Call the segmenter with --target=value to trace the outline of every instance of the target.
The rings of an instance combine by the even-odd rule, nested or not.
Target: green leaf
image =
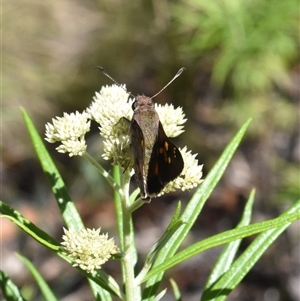
[[[151,266],[153,262],[154,262],[158,255],[165,247],[169,242],[169,241],[174,234],[179,228],[182,224],[183,224],[181,220],[179,220],[164,232],[157,242],[152,248],[150,252],[147,257],[146,262],[146,267],[147,265]]]
[[[226,231],[209,238],[202,240],[202,241],[192,245],[168,259],[163,263],[153,268],[142,281],[143,282],[158,274],[163,272],[172,267],[208,249],[239,239],[258,233],[272,229],[282,227],[300,218],[300,212],[295,212],[295,213],[284,215],[280,217],[267,221],[254,224],[248,226],[244,226],[233,230]]]
[[[114,179],[90,154],[86,151],[85,151],[82,156],[84,158],[97,169],[98,172],[105,178],[109,185],[113,188],[114,192],[120,192],[120,186],[116,183]]]
[[[196,191],[187,206],[181,217],[184,224],[174,235],[166,247],[164,252],[159,255],[155,263],[153,268],[165,262],[167,258],[171,258],[183,241],[198,217],[206,201],[217,184],[224,172],[231,159],[242,139],[252,119],[249,119],[241,128],[228,145],[204,181]],[[144,300],[151,301],[159,285],[163,275],[163,270],[160,274],[156,275],[151,279],[147,276],[148,281],[143,296]]]
[[[172,218],[167,228],[163,234],[151,249],[149,253],[146,258],[144,266],[140,273],[136,278],[135,281],[138,283],[147,273],[150,269],[153,263],[161,252],[163,253],[165,247],[168,243],[174,234],[179,228],[182,224],[183,224],[181,220],[178,219],[179,217],[180,212],[181,208],[181,202],[179,202]]]
[[[170,280],[170,284],[171,283],[174,295],[176,301],[182,301],[181,296],[181,295],[180,291],[176,282],[171,278]]]
[[[3,296],[4,297],[6,301],[27,301],[23,297],[17,286],[16,286],[6,273],[0,270],[0,280]]]
[[[241,242],[241,239],[233,241],[227,245],[221,253],[215,265],[208,278],[205,288],[206,289],[212,285],[217,279],[229,269],[235,257]],[[249,224],[251,220],[252,210],[254,199],[255,191],[254,193],[254,189],[251,193],[249,198],[246,204],[244,212],[241,220],[236,228],[241,228],[239,227],[245,226]]]
[[[2,215],[2,217],[5,217],[9,219],[19,227],[25,232],[28,234],[41,244],[50,249],[56,252],[58,251],[60,246],[59,243],[45,232],[21,215],[21,213],[7,205],[7,204],[1,201],[0,202],[0,212]]]
[[[167,231],[172,228],[174,224],[176,224],[179,220],[180,215],[181,211],[181,202],[179,201],[177,205],[176,209],[170,222],[166,230]]]
[[[145,262],[145,266],[149,267],[148,270],[149,270],[155,260],[160,252],[164,252],[164,249],[166,245],[167,245],[174,234],[180,227],[183,223],[179,218],[181,207],[181,202],[178,202],[178,204],[175,211],[173,216],[168,226],[161,237],[159,239],[151,249],[149,253]]]
[[[48,301],[56,301],[58,300],[53,293],[46,282],[38,271],[30,261],[25,257],[19,254],[16,255],[23,261],[23,262],[29,270],[36,281],[39,287],[40,288],[45,300]]]
[[[283,225],[266,231],[260,234],[234,263],[228,271],[216,282],[208,289],[205,290],[201,300],[204,301],[220,301],[225,300],[232,290],[237,286],[266,250],[275,240],[291,223],[286,223]],[[288,221],[288,218],[294,216],[300,218],[300,199],[297,203],[292,206],[281,215],[277,220],[284,220],[286,217]]]
[[[140,189],[138,188],[137,188],[131,193],[130,198],[130,204],[133,204],[135,201],[137,197],[140,193]],[[143,200],[142,203],[143,204],[144,204]]]
[[[112,301],[112,298],[110,293],[106,290],[102,289],[99,285],[92,281],[89,282],[93,293],[96,301]]]
[[[22,109],[24,119],[32,141],[35,150],[39,159],[44,172],[50,182],[52,189],[57,201],[58,206],[61,212],[63,218],[68,228],[77,231],[84,228],[82,221],[78,212],[68,193],[62,178],[50,156],[46,149],[44,144],[26,111]]]
[[[159,293],[155,298],[154,301],[160,301],[163,297],[165,294],[167,290],[168,289],[165,289]]]

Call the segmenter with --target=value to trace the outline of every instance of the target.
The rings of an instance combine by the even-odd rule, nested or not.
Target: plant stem
[[[135,201],[129,206],[127,210],[132,214],[132,213],[143,205],[144,205],[145,202],[140,198],[141,199],[139,199]]]
[[[128,209],[130,205],[129,202],[129,191],[130,175],[126,171],[123,175],[121,185],[123,192],[121,195],[122,210],[123,212],[122,216],[123,220],[123,237],[122,237],[124,249],[123,251],[125,255],[123,259],[123,267],[125,283],[126,301],[137,301],[141,300],[141,291],[140,286],[137,285],[135,281],[134,269],[137,259],[137,253],[134,238],[134,232],[131,213]]]
[[[119,186],[106,170],[91,156],[90,156],[88,152],[85,152],[83,155],[84,158],[88,160],[91,164],[95,166],[100,173],[104,176],[112,188],[116,191],[120,193],[122,193],[120,186]]]

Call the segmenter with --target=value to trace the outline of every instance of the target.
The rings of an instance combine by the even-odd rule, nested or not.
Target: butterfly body
[[[184,163],[179,150],[170,140],[165,133],[151,98],[143,95],[137,95],[133,107],[134,112],[130,127],[131,144],[134,161],[135,177],[141,192],[141,197],[146,201],[150,201],[152,197],[156,197],[165,186],[165,185],[179,176],[183,169]]]

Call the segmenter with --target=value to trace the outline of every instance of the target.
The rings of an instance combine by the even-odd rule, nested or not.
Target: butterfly
[[[183,72],[185,68],[181,68],[169,83],[162,88],[158,93],[151,97],[140,95],[135,96],[131,94],[134,98],[132,106],[133,112],[133,116],[131,121],[124,117],[124,118],[130,125],[130,133],[131,147],[133,155],[135,176],[137,184],[140,189],[141,197],[145,202],[150,202],[152,198],[157,196],[169,182],[177,178],[181,173],[184,166],[184,162],[181,154],[179,150],[171,140],[167,136],[160,121],[152,99],[159,94],[179,76]],[[113,81],[114,83],[123,88],[120,84],[113,79],[101,66],[98,66],[101,72]]]
[[[166,184],[175,179],[181,174],[184,164],[182,156],[179,150],[171,140],[167,137],[153,103],[152,98],[142,95],[137,95],[133,104],[133,117],[130,123],[130,130],[131,148],[133,153],[135,176],[137,184],[140,189],[142,199],[149,202],[152,197],[156,197],[162,190]]]

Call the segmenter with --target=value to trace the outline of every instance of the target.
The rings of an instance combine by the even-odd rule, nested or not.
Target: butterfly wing
[[[153,150],[149,164],[149,167],[147,181],[147,186],[149,195],[156,195],[163,189],[166,184],[175,179],[179,176],[183,169],[184,165],[183,159],[181,154],[178,148],[174,144],[167,136],[164,131],[162,124],[159,121],[159,127],[158,132],[157,139],[154,145]]]
[[[135,177],[137,184],[140,189],[142,199],[147,198],[147,191],[146,182],[143,175],[144,173],[144,141],[144,137],[141,129],[139,125],[136,120],[132,120],[131,123],[131,146],[133,154],[134,160]]]

